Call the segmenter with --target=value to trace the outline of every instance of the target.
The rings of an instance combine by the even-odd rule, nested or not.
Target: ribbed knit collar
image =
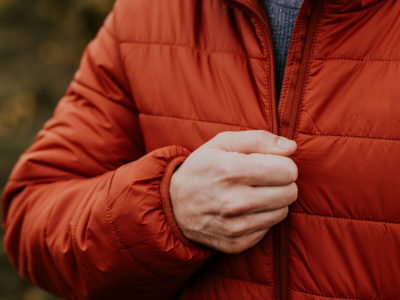
[[[286,8],[290,8],[298,10],[300,8],[302,1],[303,0],[264,0],[264,2],[267,6],[268,3],[275,5],[281,6]]]

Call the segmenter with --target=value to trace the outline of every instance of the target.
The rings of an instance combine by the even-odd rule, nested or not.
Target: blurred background
[[[55,106],[65,91],[73,75],[79,64],[79,60],[86,45],[95,35],[107,14],[111,10],[114,0],[0,0],[0,193],[12,168],[19,156],[32,142],[37,132],[46,120],[50,118]],[[31,300],[58,299],[32,286],[21,279],[13,269],[4,251],[2,241],[3,231],[0,231],[0,300],[12,300],[16,299]]]

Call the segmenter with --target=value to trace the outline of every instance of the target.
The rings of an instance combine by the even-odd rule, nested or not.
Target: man
[[[79,70],[51,120],[46,124],[33,145],[21,158],[10,177],[3,196],[5,244],[11,259],[24,278],[65,298],[130,299],[397,299],[400,294],[400,214],[398,162],[400,158],[399,105],[400,2],[392,0],[304,0],[293,30],[280,93],[279,88],[279,49],[274,64],[273,43],[279,41],[272,8],[267,6],[271,29],[262,2],[254,0],[134,0],[119,0],[96,38],[87,48]]]

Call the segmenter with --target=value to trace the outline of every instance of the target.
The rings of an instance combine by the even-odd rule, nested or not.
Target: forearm
[[[4,197],[13,197],[12,202],[5,213],[6,249],[22,276],[32,282],[61,296],[69,298],[106,297],[107,294],[126,296],[131,295],[161,299],[170,297],[207,259],[211,255],[210,251],[192,244],[177,234],[173,219],[165,214],[169,199],[163,199],[162,190],[168,188],[161,186],[169,183],[172,168],[187,156],[187,151],[179,147],[168,147],[153,152],[136,161],[99,176],[91,178],[82,178],[43,184],[27,185],[19,194],[14,191],[22,187],[12,181],[8,184]]]

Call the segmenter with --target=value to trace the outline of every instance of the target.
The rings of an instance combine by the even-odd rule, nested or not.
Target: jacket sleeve
[[[5,230],[5,245],[7,253],[22,277],[33,283],[62,297],[76,299],[96,298],[107,299],[166,299],[172,296],[212,254],[210,250],[190,242],[181,233],[175,222],[169,202],[169,183],[172,172],[189,154],[188,150],[176,145],[165,147],[146,154],[143,145],[135,106],[119,55],[119,46],[114,24],[115,13],[111,12],[97,36],[86,48],[80,67],[65,95],[58,105],[53,116],[43,127],[32,146],[20,157],[3,192],[3,226]]]

